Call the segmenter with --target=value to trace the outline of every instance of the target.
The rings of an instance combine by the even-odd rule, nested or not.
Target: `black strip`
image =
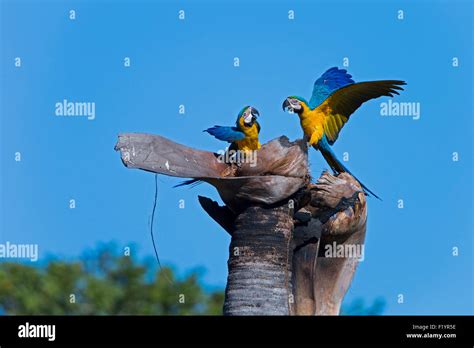
[[[304,317],[197,317],[185,316],[181,317],[171,316],[164,317],[148,316],[58,316],[54,317],[40,316],[0,316],[0,347],[5,348],[14,345],[26,345],[103,344],[126,344],[135,346],[146,344],[162,345],[183,343],[196,344],[246,343],[265,344],[285,343],[290,345],[306,343],[315,346],[321,344],[406,344],[431,346],[441,344],[450,346],[461,345],[472,347],[474,322],[473,317],[461,316],[442,317],[438,316],[374,316]],[[45,338],[18,338],[19,325],[28,324],[55,324],[55,342],[50,342]],[[456,334],[456,338],[407,338],[407,334]],[[426,326],[425,330],[413,328],[413,325]],[[449,327],[454,324],[454,329]]]

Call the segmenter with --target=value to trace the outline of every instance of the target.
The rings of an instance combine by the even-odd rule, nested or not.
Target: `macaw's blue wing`
[[[245,138],[245,134],[238,129],[237,127],[219,126],[215,126],[205,130],[205,132],[207,132],[212,135],[216,138],[220,140],[229,142],[230,143],[235,141],[242,140]]]
[[[393,95],[398,95],[400,90],[404,90],[401,86],[407,84],[403,81],[395,80],[384,80],[380,81],[375,81],[355,83],[339,89],[329,96],[322,106],[326,119],[324,127],[324,132],[330,145],[331,145],[337,140],[339,133],[353,112],[365,102],[369,100],[383,96],[393,97]]]
[[[309,106],[312,110],[321,104],[321,103],[335,91],[354,82],[351,78],[352,76],[344,69],[338,69],[337,67],[333,67],[328,70],[319,78],[315,81],[311,98],[309,102]]]

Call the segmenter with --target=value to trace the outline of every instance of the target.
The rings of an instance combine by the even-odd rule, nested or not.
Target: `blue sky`
[[[361,263],[346,300],[362,297],[369,301],[381,296],[387,301],[386,314],[473,314],[473,210],[472,3],[468,1],[360,1],[356,4],[348,1],[193,1],[1,1],[0,173],[1,177],[0,242],[39,243],[40,258],[52,254],[72,260],[97,243],[115,240],[119,246],[137,245],[141,257],[153,255],[148,226],[153,201],[154,179],[151,173],[125,169],[113,148],[119,132],[148,132],[162,135],[191,146],[217,152],[224,145],[201,130],[217,124],[231,125],[243,105],[254,105],[260,112],[261,140],[265,142],[283,134],[294,140],[302,136],[296,116],[281,111],[282,100],[290,94],[310,97],[313,81],[332,65],[342,67],[344,57],[349,58],[349,71],[355,80],[400,79],[407,81],[406,90],[392,101],[421,103],[421,118],[380,116],[380,105],[386,98],[367,102],[351,117],[333,148],[339,156],[348,151],[348,167],[371,189],[383,198],[382,202],[370,198],[365,261]],[[183,273],[200,266],[206,269],[204,280],[211,286],[225,286],[229,236],[202,211],[197,201],[197,194],[219,199],[212,186],[174,189],[177,179],[160,177],[156,231],[161,260]],[[96,103],[96,119],[55,117],[55,104],[64,100]],[[319,152],[310,152],[312,174],[316,177],[327,167]],[[76,10],[76,20],[69,20],[69,10]],[[185,20],[178,20],[178,10],[185,10]],[[288,10],[295,10],[295,20],[288,20]],[[131,57],[131,67],[124,67],[124,57]],[[76,209],[69,209],[69,199],[76,199]],[[404,304],[397,304],[397,294],[404,294]],[[185,105],[186,114],[178,114],[179,104]],[[459,247],[459,256],[452,256],[452,247]],[[21,67],[15,67],[15,57],[21,57]],[[234,67],[234,57],[240,57],[240,67]],[[15,162],[15,152],[21,152],[21,162]],[[397,208],[398,199],[404,200],[404,209]],[[397,19],[399,9],[404,11],[404,20]],[[459,153],[459,161],[452,161],[453,152]],[[179,209],[179,200],[184,199],[185,209]],[[453,57],[457,57],[460,65],[453,67]]]

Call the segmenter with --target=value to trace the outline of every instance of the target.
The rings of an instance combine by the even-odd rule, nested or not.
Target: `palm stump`
[[[362,246],[364,242],[367,216],[365,196],[358,182],[346,173],[334,176],[325,171],[314,184],[310,180],[306,142],[302,140],[291,142],[284,136],[265,143],[257,153],[256,163],[243,163],[239,166],[221,162],[215,153],[190,148],[157,135],[134,133],[120,134],[115,149],[120,151],[124,166],[170,176],[198,179],[215,186],[225,206],[205,197],[198,196],[202,208],[231,236],[229,251],[227,284],[225,294],[224,315],[338,315],[343,298],[352,280],[359,259],[355,257],[338,256],[327,253],[335,247],[348,249]]]

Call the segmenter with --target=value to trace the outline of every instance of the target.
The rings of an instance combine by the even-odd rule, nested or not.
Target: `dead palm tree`
[[[243,163],[238,166],[221,162],[214,153],[190,148],[156,135],[129,133],[120,135],[115,148],[120,151],[123,163],[129,168],[136,168],[165,175],[199,179],[214,186],[225,204],[221,206],[207,197],[199,197],[200,204],[206,212],[231,235],[228,265],[228,276],[225,296],[224,315],[339,315],[341,302],[352,280],[360,255],[356,253],[346,254],[347,250],[358,251],[363,246],[366,226],[366,200],[359,183],[347,173],[334,176],[326,172],[314,183],[310,183],[306,143],[302,140],[291,142],[285,137],[277,138],[262,146],[258,153],[256,164]]]

